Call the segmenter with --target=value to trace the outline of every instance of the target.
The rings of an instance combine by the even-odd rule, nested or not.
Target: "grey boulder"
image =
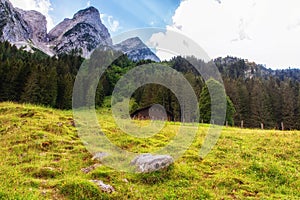
[[[131,165],[133,165],[136,167],[136,171],[140,173],[148,173],[161,170],[162,169],[169,167],[170,165],[174,163],[174,159],[171,156],[167,155],[155,155],[147,154],[143,154],[138,156],[133,160],[131,161]]]

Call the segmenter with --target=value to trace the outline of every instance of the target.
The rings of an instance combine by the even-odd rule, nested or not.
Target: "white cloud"
[[[112,32],[116,32],[120,29],[121,29],[119,21],[114,19],[113,16],[108,15],[104,14],[100,14],[100,17],[102,21],[108,29]]]
[[[295,21],[295,22],[287,26],[289,27],[286,27],[290,30],[292,30],[300,27],[300,19],[296,20]]]
[[[168,25],[166,33],[164,33],[160,32],[152,35],[152,36],[146,44],[151,47],[155,49],[156,55],[162,60],[168,60],[175,56],[182,55],[180,56],[185,56],[192,55],[202,59],[209,62],[209,58],[205,51],[196,43],[194,41],[187,37],[183,34],[176,28],[169,26]]]
[[[115,20],[114,20],[112,16],[109,16],[108,19],[109,25],[112,32],[116,32],[119,28],[120,24],[119,26],[119,21]]]
[[[173,17],[173,25],[168,27],[165,36],[166,38],[171,30],[175,30],[180,31],[192,39],[204,48],[211,58],[229,55],[245,58],[263,64],[267,64],[267,67],[277,68],[296,67],[300,67],[300,61],[299,57],[300,49],[300,13],[298,9],[300,6],[299,0],[276,1],[268,0],[207,0],[186,0],[181,2]],[[160,41],[168,40],[160,35]],[[151,40],[157,39],[154,34]],[[176,39],[172,42],[176,42]]]
[[[35,10],[40,12],[44,15],[46,16],[47,22],[47,26],[48,30],[49,30],[54,27],[54,23],[49,13],[52,9],[50,0],[10,0],[11,3],[16,7],[20,8],[24,10]]]

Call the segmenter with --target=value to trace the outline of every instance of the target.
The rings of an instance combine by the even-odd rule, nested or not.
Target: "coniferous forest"
[[[260,128],[262,123],[266,129],[300,129],[300,70],[295,69],[279,70],[275,70],[267,69],[263,66],[252,63],[242,59],[229,57],[225,58],[218,58],[213,61],[222,75],[225,88],[227,95],[227,113],[226,120],[230,125],[239,126],[242,122],[244,128]],[[0,102],[9,101],[42,105],[60,109],[72,109],[72,99],[73,85],[78,71],[84,59],[80,57],[76,51],[69,54],[63,54],[56,57],[50,57],[37,50],[34,54],[20,49],[6,42],[0,44]],[[180,120],[180,107],[174,94],[168,89],[162,86],[152,84],[139,88],[134,94],[132,98],[133,104],[132,111],[155,103],[162,104],[167,110],[173,114],[175,120]],[[96,94],[96,106],[101,107],[105,97],[111,95],[115,85],[120,78],[128,71],[133,68],[143,64],[152,63],[149,60],[136,62],[131,61],[125,54],[112,63],[100,80]],[[207,116],[209,112],[209,107],[201,107],[210,98],[205,98],[208,94],[202,77],[196,72],[188,61],[182,57],[174,57],[173,60],[161,62],[161,64],[174,69],[182,73],[190,83],[199,99],[200,100],[200,120],[207,123],[211,121]],[[205,65],[204,61],[194,58],[199,65]]]

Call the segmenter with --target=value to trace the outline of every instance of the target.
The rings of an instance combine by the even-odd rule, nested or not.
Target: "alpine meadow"
[[[187,13],[182,11],[195,0],[154,1],[126,2],[88,1],[85,5],[78,1],[67,1],[58,3],[54,0],[0,0],[0,199],[6,200],[75,199],[166,199],[300,199],[300,68],[273,69],[238,56],[216,56],[213,60],[181,52],[168,59],[162,56],[161,51],[172,52],[174,47],[190,53],[197,42],[179,37],[178,33],[189,29],[183,18]],[[242,41],[248,45],[257,38],[246,35],[255,19],[248,21],[242,17],[239,21],[240,39],[232,40],[232,45]],[[171,37],[170,49],[162,49],[158,41],[155,48],[149,44],[157,37]],[[214,6],[218,6],[219,12],[229,3],[225,0],[217,1],[211,0]],[[195,29],[202,34],[207,30],[199,25]],[[255,0],[250,10],[261,5]],[[164,33],[154,26],[167,27]],[[70,18],[70,14],[77,7],[81,8]],[[59,8],[68,3],[70,7],[63,10]],[[117,33],[123,36],[121,41],[116,40]],[[288,31],[296,31],[295,26],[289,26]],[[229,51],[227,55],[236,55]],[[132,32],[125,31],[133,28]],[[151,28],[144,28],[150,24]]]

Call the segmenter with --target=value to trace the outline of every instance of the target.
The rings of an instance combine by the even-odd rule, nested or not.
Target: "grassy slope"
[[[97,162],[91,160],[91,156],[85,149],[71,124],[72,112],[61,111],[29,105],[24,105],[9,103],[0,103],[0,110],[0,199],[108,199],[176,199],[180,198],[191,199],[242,199],[246,198],[263,199],[267,198],[282,199],[300,199],[300,132],[265,131],[230,128],[224,128],[220,139],[212,152],[203,160],[199,159],[198,154],[207,126],[202,125],[196,140],[183,157],[167,170],[146,175],[122,173],[103,166],[88,174],[81,173],[81,168],[87,167]],[[170,124],[159,134],[148,140],[137,139],[127,136],[120,131],[113,122],[108,110],[99,111],[99,120],[108,137],[122,148],[136,152],[147,152],[164,146],[176,132],[178,125]],[[99,179],[113,186],[117,191],[112,194],[104,194],[88,181],[92,179]],[[124,179],[128,180],[127,184]]]

